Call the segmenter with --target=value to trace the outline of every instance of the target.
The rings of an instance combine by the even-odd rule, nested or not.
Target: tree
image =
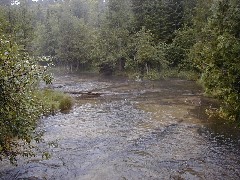
[[[187,70],[194,71],[199,73],[198,69],[195,66],[189,58],[188,56],[193,45],[199,41],[203,35],[202,30],[205,26],[207,22],[207,18],[211,15],[211,13],[210,9],[212,5],[212,0],[207,0],[192,1],[184,0],[184,16],[183,18],[184,26],[174,32],[174,37],[171,44],[169,44],[169,46],[166,50],[166,59],[168,59],[171,67],[177,67],[182,70]]]
[[[16,17],[16,29],[15,27],[16,33],[17,42],[20,46],[21,44],[29,53],[31,50],[31,42],[33,39],[33,17],[33,12],[31,12],[29,6],[30,6],[30,2],[33,2],[29,0],[20,0],[20,2],[19,7],[15,7],[15,11],[16,9],[18,12]]]
[[[132,20],[132,16],[129,1],[125,0],[124,1],[110,0],[107,5],[107,7],[99,28],[99,32],[97,35],[97,40],[95,46],[96,51],[95,52],[95,57],[96,66],[100,67],[100,71],[106,74],[110,74],[114,71],[122,71],[125,66],[125,62],[128,56],[128,50],[127,48],[130,41],[130,31]]]
[[[174,31],[179,29],[183,24],[184,11],[183,6],[183,0],[176,0],[172,1],[168,0],[164,1],[165,0],[152,0],[148,1],[136,0],[132,0],[134,16],[135,18],[135,27],[137,31],[141,30],[142,26],[143,26],[150,30],[154,34],[156,42],[160,40],[165,42],[170,43],[174,37]]]
[[[141,73],[141,76],[145,75],[143,74],[147,74],[152,70],[160,70],[167,64],[165,59],[164,56],[164,50],[167,44],[163,43],[159,43],[159,46],[155,45],[154,41],[154,37],[152,33],[148,30],[147,31],[144,27],[138,32],[137,32],[133,38],[131,49],[133,50],[132,54],[134,55],[133,59],[128,59],[127,64],[128,69],[132,69],[136,71]]]
[[[30,11],[29,5],[27,0],[21,0],[19,1],[20,5],[13,4],[9,6],[5,7],[0,7],[2,11],[3,21],[0,23],[5,23],[7,24],[1,27],[4,28],[4,33],[11,35],[12,38],[14,38],[14,41],[23,46],[26,51],[30,52],[31,50],[31,42],[33,39],[33,24],[32,22],[33,12]]]
[[[57,54],[58,42],[59,31],[58,16],[58,9],[47,9],[46,12],[46,16],[43,22],[39,22],[36,24],[35,33],[35,37],[33,43],[32,41],[32,45],[34,50],[34,55],[39,56],[46,56],[50,57],[55,58]]]
[[[232,120],[240,121],[240,65],[239,67],[240,59],[240,42],[239,29],[240,31],[239,1],[230,0],[226,1],[219,0],[214,3],[212,8],[213,14],[203,30],[201,40],[196,43],[191,51],[191,57],[195,64],[199,69],[202,73],[202,81],[205,87],[207,93],[212,95],[222,101],[222,105],[219,111],[220,115],[225,118]]]
[[[40,116],[42,112],[41,105],[38,100],[34,97],[33,91],[37,88],[37,83],[42,79],[48,80],[43,69],[37,65],[36,61],[35,61],[19,46],[6,35],[1,32],[0,33],[0,102],[0,160],[4,157],[8,157],[12,163],[14,161],[16,156],[20,154],[20,155],[27,156],[31,155],[30,146],[31,141],[37,137],[33,134],[36,126],[37,121]],[[22,146],[25,149],[21,150]]]

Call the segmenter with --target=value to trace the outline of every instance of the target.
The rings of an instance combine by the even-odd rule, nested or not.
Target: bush
[[[74,103],[72,97],[62,92],[52,90],[48,89],[44,89],[46,90],[41,90],[36,92],[36,96],[42,103],[42,104],[44,111],[44,115],[53,115],[57,113],[59,111],[63,113],[65,113],[69,112],[72,107]]]
[[[147,74],[145,74],[144,78],[151,80],[156,80],[160,79],[160,75],[158,71],[154,70],[149,71]]]
[[[62,113],[63,113],[70,112],[68,111],[72,108],[73,104],[73,101],[71,97],[69,96],[64,96],[66,97],[62,97],[64,98],[60,100],[59,108]]]
[[[197,80],[199,75],[195,72],[194,71],[180,70],[178,68],[175,68],[171,69],[166,69],[160,72],[159,76],[161,77],[159,78],[180,78],[190,80]]]
[[[29,156],[33,154],[30,151],[31,147],[30,142],[37,139],[35,132],[37,121],[42,113],[41,105],[34,96],[33,92],[37,89],[37,85],[40,80],[45,80],[45,82],[51,81],[45,73],[45,69],[37,65],[37,62],[32,58],[19,46],[15,42],[3,35],[0,35],[0,161],[3,157],[7,157],[13,163],[16,159],[16,155]]]
[[[190,56],[195,65],[201,73],[201,81],[204,86],[206,93],[216,98],[222,102],[221,106],[218,111],[220,116],[230,121],[235,121],[240,123],[240,68],[239,64],[240,56],[240,37],[239,33],[240,23],[240,17],[239,0],[235,5],[235,1],[216,1],[214,4],[213,15],[209,18],[205,28],[202,29],[202,39],[194,45],[190,52]]]

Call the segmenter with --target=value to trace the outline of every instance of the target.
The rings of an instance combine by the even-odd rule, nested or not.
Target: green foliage
[[[160,75],[158,71],[153,69],[154,70],[150,70],[147,74],[145,74],[144,78],[148,79],[149,80],[159,80],[160,79]]]
[[[149,74],[148,73],[153,70],[154,71],[159,71],[167,65],[167,62],[165,58],[165,53],[167,45],[164,43],[160,43],[157,45],[155,45],[154,38],[153,34],[148,30],[146,30],[144,26],[140,31],[136,33],[132,40],[131,49],[133,49],[132,55],[135,57],[132,59],[128,59],[126,65],[127,69],[134,69],[141,73],[142,75],[145,73]]]
[[[33,39],[33,20],[32,22],[33,13],[30,9],[28,5],[27,0],[21,0],[19,5],[4,6],[0,6],[1,13],[0,11],[1,26],[2,32],[11,36],[12,40],[23,47],[24,49],[28,51],[28,53],[31,53],[31,42]]]
[[[221,100],[223,104],[220,109],[220,115],[230,120],[235,120],[240,121],[240,65],[239,67],[240,59],[240,45],[239,30],[240,24],[239,7],[239,3],[233,3],[236,1],[218,1],[214,3],[213,14],[206,25],[202,32],[205,36],[202,36],[202,40],[197,42],[193,47],[190,55],[192,59],[197,67],[202,73],[202,77],[201,79],[205,87],[206,92]]]
[[[74,103],[72,97],[59,91],[49,90],[51,89],[45,89],[47,90],[43,90],[35,91],[35,96],[42,105],[44,115],[53,115],[60,111],[61,112],[65,113],[69,112],[72,107]]]
[[[153,35],[150,31],[146,31],[144,27],[137,33],[136,34],[135,42],[136,58],[137,64],[140,64],[140,66],[145,65],[145,64],[150,62],[154,60],[156,49],[154,45],[153,39]]]
[[[56,23],[56,19],[52,18],[53,15],[54,17],[57,16],[54,12],[52,12],[52,16],[49,16],[50,12],[47,12],[47,16],[44,23],[39,23],[39,21],[36,25],[35,36],[34,40],[32,44],[34,51],[34,55],[39,56],[48,56],[55,57],[57,53],[58,42],[59,30],[59,28],[57,24]]]
[[[177,67],[182,71],[194,71],[198,72],[198,70],[192,62],[192,61],[189,57],[189,55],[190,51],[195,43],[201,39],[203,35],[202,30],[207,22],[207,18],[211,15],[211,13],[210,9],[212,4],[212,0],[200,0],[198,1],[184,1],[185,5],[184,4],[185,9],[184,13],[185,23],[183,27],[177,30],[174,34],[175,36],[168,48],[166,52],[166,58],[169,62],[171,67]]]
[[[156,0],[145,1],[141,0],[132,0],[134,16],[135,18],[135,27],[137,31],[142,30],[140,29],[144,26],[152,32],[155,36],[155,41],[159,41],[160,40],[167,43],[171,42],[174,37],[174,32],[180,28],[183,24],[184,17],[184,13],[183,0],[174,0],[170,1]]]
[[[207,91],[224,102],[221,109],[221,114],[230,119],[239,119],[239,43],[240,33],[239,0],[165,0],[121,0],[82,0],[60,1],[40,1],[33,3],[26,0],[21,0],[19,6],[15,5],[9,6],[9,2],[5,1],[1,3],[0,20],[1,20],[0,33],[10,37],[21,46],[20,50],[42,57],[51,57],[55,64],[66,67],[70,70],[85,70],[90,68],[97,69],[102,73],[107,75],[126,72],[142,78],[155,79],[161,77],[186,77],[191,80],[200,77]],[[52,103],[51,108],[56,110],[59,105]]]
[[[170,68],[172,69],[168,68],[170,69],[165,69],[159,73],[158,77],[162,79],[169,78],[178,78],[190,80],[198,80],[199,76],[195,71],[187,70],[181,70],[178,68]]]
[[[48,79],[45,73],[45,69],[37,65],[37,62],[33,59],[25,52],[13,41],[5,35],[0,34],[0,160],[5,156],[9,158],[13,162],[18,154],[25,156],[31,155],[32,152],[20,151],[20,147],[31,147],[30,142],[36,137],[33,133],[36,127],[36,123],[38,119],[42,113],[42,109],[39,108],[40,104],[34,97],[33,91],[37,88],[38,82],[42,79]],[[18,140],[22,140],[22,143],[18,141]]]
[[[60,100],[59,108],[62,113],[66,113],[70,111],[69,110],[72,108],[73,104],[73,101],[71,97],[70,96],[66,96]]]
[[[129,51],[128,47],[130,43],[131,38],[130,31],[132,20],[132,16],[129,3],[127,0],[121,1],[112,0],[108,2],[108,9],[106,10],[102,19],[102,23],[99,27],[99,31],[97,33],[96,40],[94,46],[94,65],[100,68],[100,73],[106,69],[107,73],[104,74],[112,74],[108,72],[119,71],[123,71],[125,67],[125,62],[129,55]]]
[[[92,59],[94,59],[94,48],[96,37],[96,32],[93,26],[95,23],[92,21],[96,21],[96,17],[95,10],[97,5],[94,0],[90,1],[80,0],[82,1],[78,1],[74,1],[61,3],[56,2],[51,5],[45,7],[43,4],[39,3],[38,9],[42,8],[40,12],[42,19],[36,22],[37,27],[35,33],[35,39],[33,42],[33,47],[35,51],[35,55],[40,56],[51,56],[53,59],[55,64],[68,67],[71,71],[76,70],[87,68],[92,65]]]

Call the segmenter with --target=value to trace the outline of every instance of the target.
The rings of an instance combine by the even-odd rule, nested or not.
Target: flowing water
[[[123,180],[128,179],[133,180],[144,179],[202,179],[217,180],[240,179],[240,131],[232,125],[224,124],[215,119],[209,120],[205,114],[205,109],[216,106],[214,101],[202,96],[202,91],[194,82],[176,79],[157,81],[143,81],[139,82],[116,78],[106,79],[94,76],[73,75],[57,77],[52,87],[62,91],[77,92],[81,91],[102,93],[100,96],[74,95],[75,101],[75,106],[69,114],[58,114],[54,116],[43,118],[39,126],[45,132],[43,137],[46,142],[56,142],[56,147],[39,145],[39,149],[43,148],[51,154],[51,159],[43,160],[40,155],[29,159],[20,159],[17,167],[11,165],[6,161],[0,162],[0,179],[30,179],[85,180]]]

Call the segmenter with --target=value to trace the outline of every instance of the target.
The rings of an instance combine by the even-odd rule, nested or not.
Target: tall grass
[[[43,108],[43,114],[46,115],[53,115],[60,111],[60,112],[64,113],[68,113],[71,109],[74,104],[73,98],[69,95],[63,93],[63,92],[51,90],[49,89],[43,89],[45,90],[40,90],[36,92],[35,93],[35,97],[40,100]]]
[[[172,68],[174,69],[163,69],[163,70],[159,72],[155,70],[152,70],[147,73],[146,73],[143,75],[142,76],[140,72],[128,72],[127,74],[130,79],[139,79],[141,77],[142,79],[155,80],[170,78],[177,78],[189,80],[193,80],[197,81],[199,78],[197,73],[193,71],[188,71],[180,70],[176,68]]]
[[[178,78],[190,80],[198,80],[198,78],[199,78],[197,73],[193,71],[180,70],[176,68],[176,70],[174,67],[173,69],[169,69],[163,70],[159,73],[159,77],[164,79],[165,78]]]

